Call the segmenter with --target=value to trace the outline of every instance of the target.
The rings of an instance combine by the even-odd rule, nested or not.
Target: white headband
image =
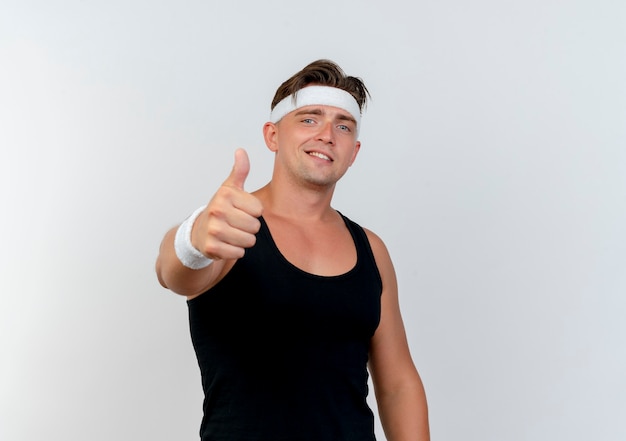
[[[338,88],[325,86],[308,86],[296,92],[296,100],[292,94],[282,100],[275,106],[270,115],[270,122],[276,123],[289,113],[302,107],[312,105],[326,105],[340,108],[348,112],[356,120],[357,130],[360,128],[360,121],[361,115],[360,108],[356,100],[350,93]]]

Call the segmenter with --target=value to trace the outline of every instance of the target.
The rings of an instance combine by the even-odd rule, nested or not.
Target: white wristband
[[[190,215],[178,228],[175,238],[174,245],[176,254],[178,258],[185,267],[195,270],[204,268],[211,264],[212,260],[204,255],[191,244],[191,234],[194,223],[197,218],[207,206],[202,206]]]

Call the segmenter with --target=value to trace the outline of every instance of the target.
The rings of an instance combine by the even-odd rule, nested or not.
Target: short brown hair
[[[361,111],[365,108],[369,92],[360,78],[347,76],[341,68],[334,62],[326,59],[321,59],[311,63],[295,74],[283,83],[277,90],[271,104],[271,110],[283,99],[293,94],[295,96],[300,89],[313,84],[339,88],[351,94],[357,102]]]

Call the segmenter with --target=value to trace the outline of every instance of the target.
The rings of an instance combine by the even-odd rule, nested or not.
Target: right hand
[[[255,234],[259,231],[261,225],[258,217],[262,216],[263,208],[261,201],[256,197],[244,190],[244,184],[250,169],[249,159],[246,150],[238,149],[235,153],[235,162],[231,173],[215,194],[205,210],[196,220],[192,229],[191,239],[193,246],[207,256],[215,260],[228,259],[237,259],[243,257],[246,248],[252,247],[256,242]]]

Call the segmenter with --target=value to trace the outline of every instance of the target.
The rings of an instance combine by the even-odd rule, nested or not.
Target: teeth
[[[310,152],[309,154],[316,157],[329,161],[330,161],[330,158],[327,156],[321,153],[317,152]]]

